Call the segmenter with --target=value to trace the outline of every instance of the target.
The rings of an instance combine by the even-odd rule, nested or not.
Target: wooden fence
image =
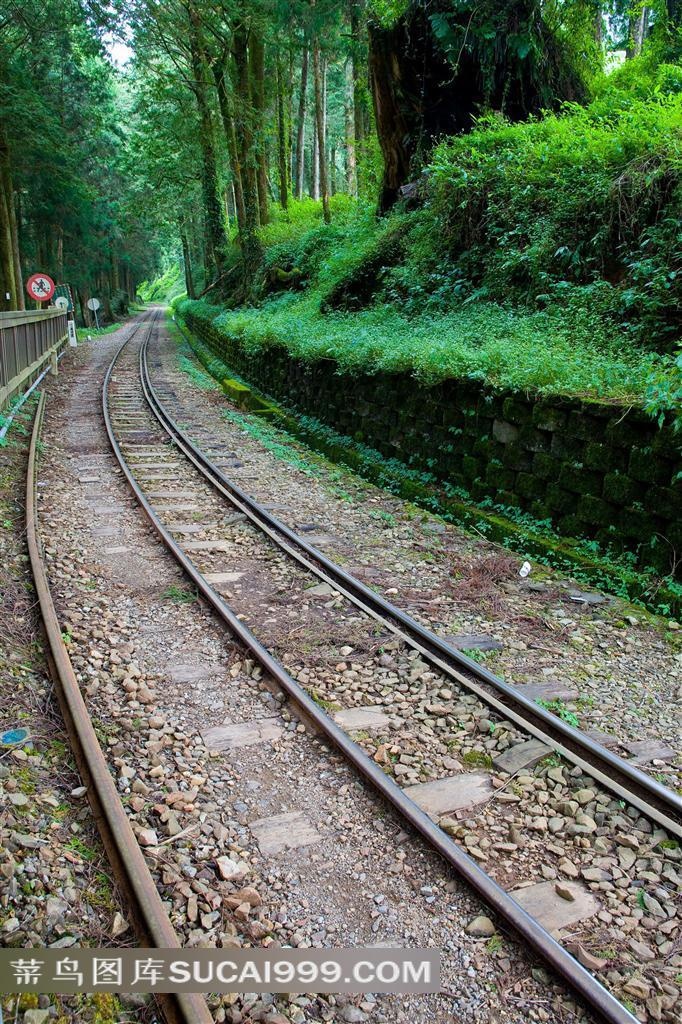
[[[50,360],[56,369],[57,353],[68,340],[67,313],[61,309],[0,312],[0,410],[39,373]]]

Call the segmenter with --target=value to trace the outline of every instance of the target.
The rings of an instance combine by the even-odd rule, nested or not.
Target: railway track
[[[72,749],[111,868],[131,914],[140,946],[154,948],[180,948],[181,944],[166,912],[117,791],[94,729],[63,639],[49,585],[40,536],[37,495],[37,460],[45,403],[44,392],[39,399],[30,442],[25,498],[27,539],[30,561],[46,640],[50,669]],[[213,1019],[205,1000],[199,994],[172,993],[155,995],[166,1024],[210,1024]]]
[[[221,534],[221,524],[174,523],[171,518],[194,508],[199,521],[209,515],[221,521],[224,535],[236,518],[253,526],[272,548],[299,570],[328,584],[353,607],[409,646],[441,674],[514,724],[527,736],[540,740],[672,835],[681,836],[682,802],[679,797],[622,759],[534,703],[427,630],[400,609],[381,598],[293,532],[236,486],[190,437],[172,415],[162,388],[151,380],[149,347],[158,328],[158,313],[118,350],[107,372],[103,389],[103,413],[110,443],[131,488],[160,538],[230,632],[237,636],[283,691],[364,777],[499,914],[561,975],[601,1019],[622,1024],[635,1019],[621,1003],[472,859],[411,799],[319,705],[270,650],[267,641],[250,630],[220,592],[227,574],[215,572],[215,560],[231,551],[231,544],[213,535],[210,540],[186,541],[195,532]],[[225,502],[233,514],[225,519]]]

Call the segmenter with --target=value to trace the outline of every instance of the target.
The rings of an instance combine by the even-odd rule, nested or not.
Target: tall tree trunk
[[[336,194],[337,188],[337,177],[336,154],[336,148],[333,144],[330,149],[330,177],[329,181],[330,185],[330,193],[332,196]]]
[[[259,32],[252,28],[250,34],[248,44],[251,80],[252,98],[257,165],[257,182],[259,206],[259,218],[261,224],[265,224],[269,221],[268,198],[268,174],[267,147],[264,122],[265,116],[264,47],[263,37]]]
[[[87,327],[92,326],[93,322],[93,315],[87,305],[88,297],[86,292],[77,290],[76,295],[81,308],[81,316],[84,326]]]
[[[18,310],[25,310],[26,296],[24,289],[23,277],[21,261],[22,243],[22,220],[21,197],[20,193],[15,193],[15,204],[10,212],[13,239],[15,275],[15,280],[17,287]]]
[[[319,186],[319,159],[318,138],[316,113],[314,110],[311,143],[310,185],[310,197],[317,201],[320,197]]]
[[[7,198],[4,187],[0,189],[0,310],[10,310],[18,308],[11,235]]]
[[[323,121],[322,144],[318,141],[318,152],[320,161],[324,162],[327,176],[328,190],[329,192],[329,165],[327,148],[328,130],[327,105],[327,78],[328,62],[326,57],[320,53],[322,81],[322,107]],[[320,190],[322,189],[321,178],[321,174],[319,178],[320,184]]]
[[[234,192],[236,216],[239,232],[243,232],[245,220],[243,176],[239,148],[237,142],[234,117],[228,93],[226,73],[224,66],[219,67],[216,63],[213,68],[218,95],[220,112],[227,144],[232,174],[232,183]]]
[[[313,44],[313,70],[315,101],[315,111],[319,160],[319,179],[323,210],[324,223],[330,223],[331,219],[329,200],[326,159],[325,125],[324,120],[324,101],[321,60],[319,44],[316,38]]]
[[[642,48],[648,32],[650,10],[647,6],[643,6],[636,20],[634,28],[634,56],[641,54]]]
[[[23,295],[19,294],[21,287],[21,277],[17,281],[15,251],[15,233],[13,229],[13,211],[14,198],[9,157],[9,150],[3,135],[0,133],[0,309],[5,310],[23,309]]]
[[[450,17],[450,25],[465,33],[472,14],[449,0],[429,0],[428,4],[410,3],[402,16],[387,28],[371,20],[369,58],[377,133],[384,160],[384,171],[379,203],[380,212],[385,212],[399,197],[401,187],[417,175],[436,138],[471,131],[482,107],[498,111],[515,123],[544,108],[557,106],[564,100],[582,101],[586,94],[581,70],[568,61],[564,49],[555,45],[548,26],[537,16],[539,0],[505,0],[486,9],[497,40],[507,38],[522,24],[527,25],[532,44],[527,57],[520,61],[514,51],[480,39],[472,49],[463,48],[450,58],[438,36],[436,16]]]
[[[206,272],[209,277],[214,273],[219,276],[223,271],[228,243],[219,191],[213,122],[211,111],[208,99],[207,72],[201,36],[201,21],[196,9],[192,3],[189,7],[190,32],[189,37],[193,76],[193,88],[198,108],[200,121],[199,142],[202,154],[202,190],[205,217],[207,261],[210,265]]]
[[[354,129],[353,83],[351,62],[347,61],[344,68],[345,83],[344,106],[344,116],[346,163],[346,187],[349,194],[357,195],[357,168]]]
[[[351,46],[353,113],[353,127],[356,192],[361,192],[363,184],[363,158],[365,154],[365,141],[369,126],[369,107],[366,82],[366,72],[367,68],[363,40],[363,30],[365,23],[365,0],[350,0]]]
[[[305,135],[306,101],[309,55],[307,42],[304,46],[302,60],[300,88],[298,110],[296,152],[296,199],[302,199],[304,188],[305,166]]]
[[[112,275],[111,273],[112,291],[115,294],[121,290],[120,273],[120,263],[117,244],[114,242],[112,245],[111,259]],[[63,251],[62,253],[62,281],[63,279]]]
[[[14,276],[16,292],[16,309],[25,310],[25,299],[19,242],[18,217],[10,168],[8,163],[8,207],[14,269]]]
[[[179,222],[179,230],[182,248],[185,283],[188,297],[193,300],[196,297],[192,275],[191,262],[189,246],[187,235],[183,222]]]
[[[295,65],[293,48],[290,44],[288,51],[288,67],[286,75],[286,99],[287,139],[288,169],[288,178],[290,193],[293,197],[295,187],[296,175],[296,162],[295,139],[296,128],[294,116],[294,75]]]
[[[277,57],[277,102],[278,124],[278,156],[279,178],[279,198],[282,208],[286,210],[288,206],[289,187],[288,178],[288,163],[287,144],[288,134],[285,113],[285,86],[281,55]]]
[[[262,247],[257,233],[259,225],[259,201],[256,168],[256,158],[252,122],[251,94],[249,76],[248,47],[248,32],[243,20],[234,28],[232,41],[234,72],[234,83],[237,106],[237,139],[240,151],[241,165],[243,169],[244,227],[241,237],[242,260],[245,290],[249,291],[262,258]]]

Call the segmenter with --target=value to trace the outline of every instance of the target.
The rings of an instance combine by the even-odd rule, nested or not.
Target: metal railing
[[[0,312],[0,409],[52,357],[56,356],[57,351],[68,339],[67,315],[65,311],[56,309],[41,310]]]

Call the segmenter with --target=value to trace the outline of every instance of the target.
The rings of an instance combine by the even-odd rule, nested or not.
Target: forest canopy
[[[617,351],[638,379],[610,375],[622,392],[645,394],[652,373],[662,404],[676,400],[666,369],[678,342],[682,242],[680,238],[680,3],[579,0],[133,0],[102,4],[94,0],[0,0],[0,298],[3,308],[22,307],[25,277],[37,268],[72,286],[86,319],[85,299],[97,294],[109,319],[137,297],[204,299],[214,309],[234,309],[240,330],[291,339],[304,329],[309,347],[334,336],[349,358],[363,349],[350,340],[367,327],[372,340],[366,360],[392,363],[393,315],[403,318],[401,358],[439,372],[476,372],[475,356],[456,359],[467,317],[506,345],[509,366],[517,365],[513,338],[533,337],[536,351],[562,343],[577,321],[592,365]],[[437,318],[454,316],[461,328],[446,327]],[[597,373],[592,390],[608,387]]]

